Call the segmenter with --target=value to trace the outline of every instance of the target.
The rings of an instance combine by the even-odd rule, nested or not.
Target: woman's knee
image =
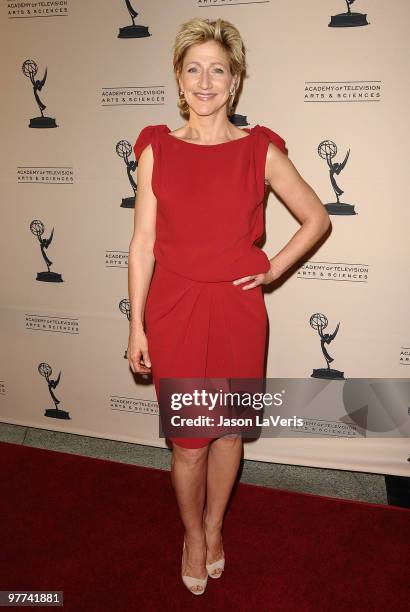
[[[178,460],[183,461],[185,464],[193,466],[203,461],[206,456],[208,452],[208,445],[202,447],[196,448],[187,448],[177,444],[178,443],[173,443],[172,461]]]
[[[231,443],[239,441],[241,439],[241,435],[239,434],[226,434],[217,439],[225,442],[231,442]]]

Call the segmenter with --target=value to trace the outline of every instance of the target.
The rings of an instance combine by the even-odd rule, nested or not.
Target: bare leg
[[[182,574],[204,579],[208,575],[205,567],[206,553],[206,545],[203,524],[203,511],[205,502],[208,446],[197,449],[190,449],[184,448],[174,443],[173,448],[171,467],[171,481],[175,491],[181,517],[185,530],[185,536],[186,552],[183,556],[182,563]]]
[[[207,548],[207,563],[212,563],[221,558],[223,552],[221,532],[225,510],[233,487],[242,455],[243,445],[242,437],[237,435],[229,435],[214,440],[210,445],[208,460],[207,483],[207,497],[204,520]]]

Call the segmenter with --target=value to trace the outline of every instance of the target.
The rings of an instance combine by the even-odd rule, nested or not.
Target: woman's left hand
[[[262,284],[268,284],[280,277],[280,273],[274,271],[272,267],[265,273],[261,273],[240,278],[233,281],[233,285],[238,285],[245,282],[250,281],[254,281],[242,287],[243,290],[251,289],[256,287]]]

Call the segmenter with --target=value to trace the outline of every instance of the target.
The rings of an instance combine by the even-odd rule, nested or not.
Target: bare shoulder
[[[285,168],[293,165],[287,154],[286,154],[275,145],[271,142],[269,142],[266,155],[265,172],[265,183],[270,184],[275,171],[280,173]]]
[[[154,157],[152,145],[148,143],[141,152],[138,162],[137,169],[137,179],[138,191],[143,192],[149,191],[147,192],[152,193],[152,175],[154,163]]]
[[[153,164],[153,158],[154,158],[152,145],[151,143],[147,143],[147,145],[142,149],[138,162],[138,166],[139,168],[141,164],[145,166],[151,164]]]
[[[277,146],[271,142],[269,142],[267,152],[267,160],[273,161],[280,160],[288,159],[288,155],[285,153]]]

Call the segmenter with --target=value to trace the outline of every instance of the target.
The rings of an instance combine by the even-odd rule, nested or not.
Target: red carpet
[[[199,597],[190,594],[179,578],[183,532],[168,472],[7,443],[0,443],[1,475],[1,547],[0,590],[64,590],[64,611],[87,612],[181,610],[191,605],[197,610],[274,611],[364,611],[409,610],[410,510],[239,484],[230,507],[224,529],[224,544],[228,566],[221,580],[209,580],[206,593]]]

